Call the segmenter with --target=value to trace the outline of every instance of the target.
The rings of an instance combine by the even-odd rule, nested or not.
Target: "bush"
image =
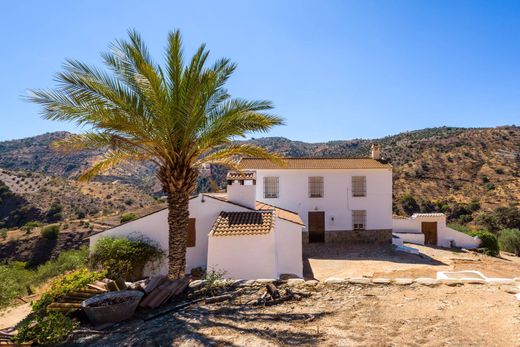
[[[29,221],[31,222],[27,222],[25,225],[21,227],[21,230],[25,232],[25,233],[29,233],[34,229],[43,226],[43,224],[39,222],[35,221]]]
[[[123,223],[124,223],[137,219],[137,216],[133,213],[124,213],[121,217],[120,222]]]
[[[498,240],[496,235],[490,232],[486,231],[475,231],[468,234],[471,236],[478,236],[481,241],[479,248],[482,252],[488,255],[493,256],[498,256],[500,248],[499,247]]]
[[[409,194],[404,194],[399,200],[399,202],[401,206],[405,213],[409,215],[420,211],[420,207],[416,201],[414,197]]]
[[[7,240],[8,230],[4,228],[0,228],[0,239],[5,240],[6,238]]]
[[[90,259],[91,265],[95,268],[101,268],[107,271],[107,275],[111,278],[120,278],[131,281],[137,280],[141,278],[144,267],[147,263],[154,263],[159,261],[164,255],[164,253],[155,242],[142,236],[137,235],[132,237],[104,237],[98,240]]]
[[[32,306],[34,311],[43,310],[51,303],[57,299],[66,295],[72,292],[83,288],[94,281],[99,280],[105,277],[105,272],[90,271],[86,268],[80,268],[70,273],[56,277],[52,282],[48,291],[45,292],[38,301],[34,302]]]
[[[57,313],[41,314],[33,314],[26,319],[21,325],[15,338],[15,342],[19,343],[28,342],[35,342],[40,345],[53,345],[58,344],[64,340],[69,336],[71,332],[79,326],[79,322],[76,318],[71,318],[61,313]]]
[[[41,235],[44,239],[51,240],[56,240],[58,237],[60,226],[59,224],[52,224],[54,225],[49,225],[41,229]]]
[[[31,286],[35,286],[45,282],[50,278],[68,271],[83,267],[88,263],[88,248],[84,247],[79,250],[74,250],[62,252],[58,258],[49,261],[34,270],[27,269],[26,263],[20,262],[14,262],[8,265],[0,265],[0,308],[7,306],[17,297],[31,293]]]
[[[504,229],[499,232],[498,242],[501,250],[508,252],[513,253],[517,256],[520,256],[520,229]]]

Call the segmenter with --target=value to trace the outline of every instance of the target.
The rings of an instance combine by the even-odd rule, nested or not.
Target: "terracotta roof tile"
[[[299,215],[295,212],[261,202],[257,201],[256,202],[255,210],[273,210],[278,218],[292,222],[297,224],[304,225],[304,224]],[[229,201],[226,193],[205,193],[204,195],[215,199],[241,206],[242,207],[249,208],[242,205]]]
[[[369,158],[285,158],[286,166],[281,166],[267,159],[259,158],[242,158],[238,165],[242,169],[254,170],[265,169],[389,169],[393,167],[390,164]]]
[[[230,236],[257,235],[266,234],[270,233],[274,226],[274,220],[275,216],[273,211],[249,211],[247,212],[221,212],[217,218],[210,233],[213,236]]]
[[[229,171],[226,177],[227,180],[255,180],[256,178],[256,172],[252,171],[245,171],[239,172],[233,171]]]

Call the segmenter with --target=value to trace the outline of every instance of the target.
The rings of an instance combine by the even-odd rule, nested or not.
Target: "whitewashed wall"
[[[262,235],[224,236],[209,236],[208,261],[208,270],[214,269],[215,270],[225,271],[225,277],[228,278],[240,279],[277,278],[276,249],[274,232]]]
[[[282,169],[280,170],[256,170],[257,182],[256,198],[260,201],[297,212],[307,226],[308,224],[308,211],[325,211],[325,230],[352,230],[351,210],[367,210],[367,229],[392,229],[392,171],[388,169],[344,170],[314,170]],[[308,191],[308,180],[309,176],[324,176],[324,198],[309,198]],[[263,198],[263,177],[274,176],[279,177],[279,198]],[[366,176],[367,197],[352,197],[352,176]]]
[[[276,247],[276,254],[278,269],[277,267],[278,276],[282,274],[293,274],[303,278],[302,242],[302,230],[303,226],[280,219],[277,219],[275,227]]]
[[[454,242],[456,247],[466,248],[470,249],[479,247],[480,243],[480,239],[468,235],[450,228],[446,226],[446,219],[445,215],[433,214],[419,214],[405,219],[399,218],[393,219],[393,232],[406,242],[421,244],[424,244],[424,236],[422,233],[422,222],[437,222],[437,245],[443,247],[450,247],[450,241]]]

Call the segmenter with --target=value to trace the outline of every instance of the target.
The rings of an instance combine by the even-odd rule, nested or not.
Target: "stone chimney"
[[[256,205],[256,173],[249,171],[242,172],[229,172],[227,175],[227,191],[228,201],[253,209],[255,209]]]
[[[381,155],[380,148],[379,144],[375,143],[371,145],[371,158],[375,160],[379,160],[381,159]]]

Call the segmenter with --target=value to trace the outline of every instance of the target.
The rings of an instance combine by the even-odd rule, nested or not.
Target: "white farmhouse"
[[[372,147],[372,158],[286,158],[286,165],[282,167],[265,159],[245,158],[240,161],[240,168],[248,172],[255,172],[257,180],[256,200],[293,211],[299,214],[305,225],[304,242],[347,243],[391,243],[392,235],[392,166],[380,160],[378,145]]]

